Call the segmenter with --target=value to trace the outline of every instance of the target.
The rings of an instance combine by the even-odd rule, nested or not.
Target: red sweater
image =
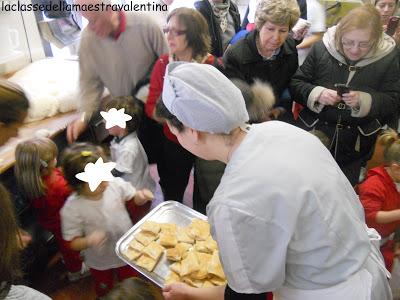
[[[51,232],[59,231],[61,227],[60,217],[59,213],[71,191],[68,186],[67,182],[59,168],[55,168],[51,174],[42,178],[44,183],[46,187],[46,195],[40,198],[35,199],[31,202],[33,206],[37,213],[39,223],[47,230]]]
[[[384,224],[376,224],[376,216],[379,211],[389,211],[397,209],[400,209],[400,195],[392,179],[383,166],[379,166],[368,171],[367,178],[359,187],[359,191],[360,199],[364,208],[366,217],[366,222],[368,226],[376,229],[383,238],[388,236],[393,233],[400,224],[400,221]]]
[[[150,80],[149,92],[147,100],[145,106],[145,111],[148,117],[152,118],[155,110],[156,105],[160,98],[162,93],[165,73],[166,72],[166,68],[169,63],[169,54],[162,54],[156,62],[153,68]],[[166,124],[163,125],[164,133],[167,138],[172,141],[178,143],[176,136],[171,132]],[[212,55],[208,55],[207,59],[203,63],[213,65],[217,64],[219,66],[223,64],[219,61],[215,62],[217,58]]]

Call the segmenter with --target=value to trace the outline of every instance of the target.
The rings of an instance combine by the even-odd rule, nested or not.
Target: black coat
[[[315,86],[322,86],[331,89],[335,89],[335,83],[346,83],[349,73],[349,66],[340,62],[329,53],[322,41],[318,41],[314,46],[303,64],[293,77],[290,86],[291,93],[295,101],[303,105],[306,114],[317,118],[321,121],[336,124],[339,114],[340,114],[344,124],[351,125],[357,125],[370,123],[376,119],[383,125],[391,122],[396,118],[400,108],[400,71],[398,51],[393,51],[379,60],[363,67],[358,67],[354,76],[350,83],[351,90],[367,92],[372,95],[372,104],[371,109],[368,115],[362,118],[352,117],[350,110],[345,110],[344,112],[333,106],[325,106],[322,111],[318,114],[310,110],[307,106],[307,100],[310,93]]]
[[[289,37],[287,38],[275,60],[263,60],[263,58],[258,52],[256,45],[256,36],[258,32],[255,30],[247,34],[244,39],[240,40],[235,44],[228,48],[223,57],[225,68],[225,75],[229,78],[238,78],[245,81],[250,84],[257,78],[264,82],[268,82],[272,87],[277,99],[288,86],[292,76],[295,73],[298,66],[298,58],[295,41]]]
[[[211,43],[212,49],[211,54],[217,57],[221,57],[224,53],[223,45],[222,40],[222,35],[219,24],[215,16],[211,5],[208,0],[201,0],[203,1],[198,1],[194,3],[195,7],[203,16],[206,20],[209,27],[209,31],[211,39]],[[235,32],[237,33],[240,29],[240,16],[238,8],[234,2],[230,0],[229,14],[233,17]]]
[[[378,132],[385,123],[391,125],[397,123],[400,104],[400,71],[398,51],[394,50],[380,59],[364,66],[356,68],[354,76],[349,84],[351,90],[370,93],[372,101],[369,113],[363,117],[351,117],[351,109],[343,104],[336,106],[324,106],[318,114],[307,107],[308,98],[311,92],[317,85],[334,90],[335,83],[346,83],[350,73],[349,65],[338,60],[329,53],[324,43],[320,41],[314,45],[305,61],[293,77],[290,86],[291,94],[294,100],[304,106],[303,110],[300,112],[299,121],[300,126],[308,130],[316,129],[325,133],[330,140],[329,148],[332,154],[352,184],[357,183],[360,168],[371,156]]]

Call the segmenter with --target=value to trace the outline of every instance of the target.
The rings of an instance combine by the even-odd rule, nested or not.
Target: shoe
[[[82,263],[82,267],[80,271],[76,272],[68,272],[67,276],[69,281],[71,282],[75,282],[86,277],[90,276],[90,272],[89,268],[84,264],[86,263]]]

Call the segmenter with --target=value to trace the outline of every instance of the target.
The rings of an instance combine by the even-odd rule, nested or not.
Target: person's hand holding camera
[[[341,98],[345,103],[348,106],[354,109],[358,109],[360,106],[360,93],[357,91],[349,91],[348,93],[344,93]]]

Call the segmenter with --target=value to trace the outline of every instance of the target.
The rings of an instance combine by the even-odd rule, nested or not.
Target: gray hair
[[[260,0],[257,6],[255,18],[256,29],[260,31],[264,24],[269,21],[274,24],[281,25],[288,25],[290,30],[295,24],[298,20],[300,15],[300,10],[298,4],[296,0]]]

